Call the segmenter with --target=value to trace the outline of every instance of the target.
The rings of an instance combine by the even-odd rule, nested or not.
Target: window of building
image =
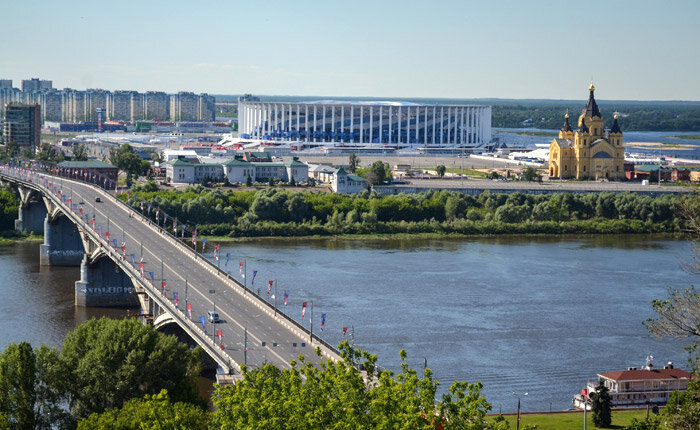
[[[586,171],[586,167],[584,164],[583,169],[584,173]]]

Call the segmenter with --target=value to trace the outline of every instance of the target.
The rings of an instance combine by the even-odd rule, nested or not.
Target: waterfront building
[[[352,174],[348,174],[341,166],[334,174],[331,184],[333,191],[337,193],[355,193],[363,191],[367,189],[367,183],[365,179],[359,176]]]
[[[559,136],[551,141],[549,148],[549,176],[553,178],[575,178],[612,179],[625,177],[624,162],[623,135],[618,123],[618,118],[615,114],[613,125],[610,130],[604,130],[603,119],[594,97],[595,88],[592,83],[589,88],[589,99],[578,120],[578,129],[574,132],[569,122],[569,113],[565,114],[565,123],[559,132]]]
[[[241,98],[238,103],[239,121],[240,137],[272,140],[355,143],[406,144],[450,146],[478,146],[491,142],[491,107],[472,105],[434,105],[404,102],[361,102],[327,101],[293,103],[283,102],[264,102]]]
[[[670,395],[673,391],[686,391],[688,383],[691,378],[691,374],[685,370],[677,369],[670,363],[662,369],[654,369],[653,364],[649,360],[643,369],[631,367],[626,370],[598,374],[598,380],[588,381],[587,386],[580,394],[576,394],[573,399],[574,407],[582,409],[587,402],[590,411],[590,395],[596,392],[596,387],[600,379],[608,389],[611,397],[613,408],[637,408],[649,405],[663,406],[668,402]]]
[[[13,141],[22,147],[30,147],[33,154],[36,148],[40,145],[41,129],[41,107],[37,104],[30,105],[26,104],[11,103],[6,106],[5,113],[5,119],[3,133],[5,143]]]
[[[22,80],[22,91],[34,91],[47,90],[52,89],[52,81],[48,80],[41,80],[37,78],[33,78],[26,80]]]
[[[288,182],[293,178],[298,182],[305,182],[308,178],[308,165],[299,161],[297,157],[293,157],[290,161],[284,162],[253,162],[245,161],[242,156],[237,156],[222,163],[203,163],[198,160],[188,159],[181,155],[176,158],[164,163],[167,177],[174,183],[199,183],[205,178],[216,180],[228,179],[230,183],[245,183],[249,175],[253,181],[266,182],[271,178]]]

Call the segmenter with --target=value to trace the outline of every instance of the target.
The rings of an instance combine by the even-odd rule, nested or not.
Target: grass
[[[458,168],[446,168],[446,173],[451,173],[458,174],[462,173],[472,178],[482,179],[486,179],[486,173],[481,171],[476,170],[467,168],[462,169]],[[435,169],[426,168],[423,170],[429,170],[435,172]],[[411,178],[406,178],[409,179]]]
[[[536,425],[538,430],[553,430],[583,428],[583,411],[573,411],[575,412],[551,413],[522,414],[520,423],[521,427],[527,424],[532,425]],[[609,428],[614,429],[621,429],[631,424],[633,417],[641,420],[646,417],[646,409],[641,410],[621,410],[612,412],[612,422]],[[510,429],[516,429],[517,415],[506,415],[505,418],[510,424]],[[592,429],[599,429],[599,427],[594,426],[591,413],[587,413],[587,428]]]

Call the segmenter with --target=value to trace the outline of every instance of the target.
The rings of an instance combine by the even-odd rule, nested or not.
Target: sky
[[[21,80],[33,77],[52,80],[55,88],[123,90],[239,94],[408,98],[515,98],[586,99],[589,81],[593,80],[599,100],[700,100],[700,26],[696,25],[700,10],[699,0],[607,0],[603,1],[483,0],[367,1],[363,0],[225,1],[72,1],[0,0],[3,42],[0,46],[0,79],[12,79],[15,87],[21,87]]]

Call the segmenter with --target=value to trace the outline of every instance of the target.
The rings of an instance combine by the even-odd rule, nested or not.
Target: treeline
[[[694,103],[634,103],[599,101],[599,105],[605,121],[605,128],[611,128],[615,111],[620,113],[619,124],[623,131],[700,131],[700,104]],[[573,128],[585,104],[585,100],[580,102],[562,102],[558,104],[495,104],[492,108],[492,123],[494,127],[515,128],[524,127],[523,121],[532,120],[531,126],[544,129],[558,129],[564,124],[564,115],[568,109],[571,115]]]
[[[131,196],[130,203],[137,210],[151,206],[150,217],[154,218],[158,207],[161,221],[166,212],[170,220],[177,218],[179,224],[186,224],[191,232],[196,227],[199,234],[236,237],[271,236],[310,236],[315,235],[425,233],[448,234],[514,234],[633,233],[678,232],[682,227],[682,219],[678,215],[681,199],[676,196],[649,197],[632,193],[550,194],[495,194],[487,191],[477,196],[447,191],[433,191],[417,194],[382,195],[367,191],[353,195],[320,193],[305,193],[276,189],[254,191],[206,190],[200,186],[191,186],[182,191],[140,191]]]
[[[18,218],[19,198],[15,191],[8,187],[0,187],[0,233],[14,231],[14,221]]]

